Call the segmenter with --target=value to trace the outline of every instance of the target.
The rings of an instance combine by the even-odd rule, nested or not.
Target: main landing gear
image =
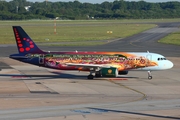
[[[100,70],[96,71],[93,69],[94,70],[90,70],[90,74],[87,76],[87,79],[93,79],[94,77],[93,73],[95,73],[95,77],[101,77],[102,75],[101,76],[101,71]]]
[[[87,76],[87,79],[93,79],[95,77],[91,74]]]
[[[148,71],[148,79],[151,80],[152,78],[151,71]]]
[[[95,71],[95,77],[101,77],[102,76],[101,71]]]
[[[93,79],[94,78],[93,74],[94,70],[92,70],[94,69],[90,70],[90,73],[87,77],[87,79]]]

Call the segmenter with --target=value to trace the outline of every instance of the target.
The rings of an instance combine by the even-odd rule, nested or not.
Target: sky
[[[115,1],[113,0],[78,0],[79,2],[84,3],[84,2],[91,3],[101,3],[106,1],[111,2]],[[143,1],[150,2],[163,2],[172,1],[176,1],[180,2],[180,0],[145,0]],[[55,2],[60,1],[64,2],[75,1],[73,0],[48,0],[46,1]],[[46,0],[27,0],[25,1],[38,2],[42,2]],[[139,0],[124,0],[127,1],[141,1]],[[12,1],[10,0],[4,0],[7,1]]]

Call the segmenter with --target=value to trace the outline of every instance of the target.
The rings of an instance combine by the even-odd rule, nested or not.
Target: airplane
[[[148,79],[152,79],[151,71],[164,70],[169,69],[173,67],[173,63],[169,60],[168,60],[162,55],[156,53],[144,52],[98,52],[76,51],[68,52],[61,51],[63,52],[58,52],[44,51],[39,48],[22,28],[21,26],[12,26],[17,46],[18,50],[19,53],[10,55],[9,57],[16,60],[27,63],[42,67],[50,68],[54,69],[63,70],[72,70],[85,71],[89,71],[90,73],[87,77],[87,79],[92,79],[95,77],[118,77],[118,75],[124,75],[128,74],[128,72],[132,70],[143,71],[147,71],[148,73]]]

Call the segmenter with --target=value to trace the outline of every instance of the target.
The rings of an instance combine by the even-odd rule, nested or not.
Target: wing
[[[71,66],[81,67],[88,68],[110,68],[112,66],[105,64],[82,64],[70,63],[66,63],[66,65]]]

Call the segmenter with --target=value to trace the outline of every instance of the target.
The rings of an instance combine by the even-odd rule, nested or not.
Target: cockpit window
[[[166,58],[158,58],[157,60],[159,61],[160,60],[166,60]]]

